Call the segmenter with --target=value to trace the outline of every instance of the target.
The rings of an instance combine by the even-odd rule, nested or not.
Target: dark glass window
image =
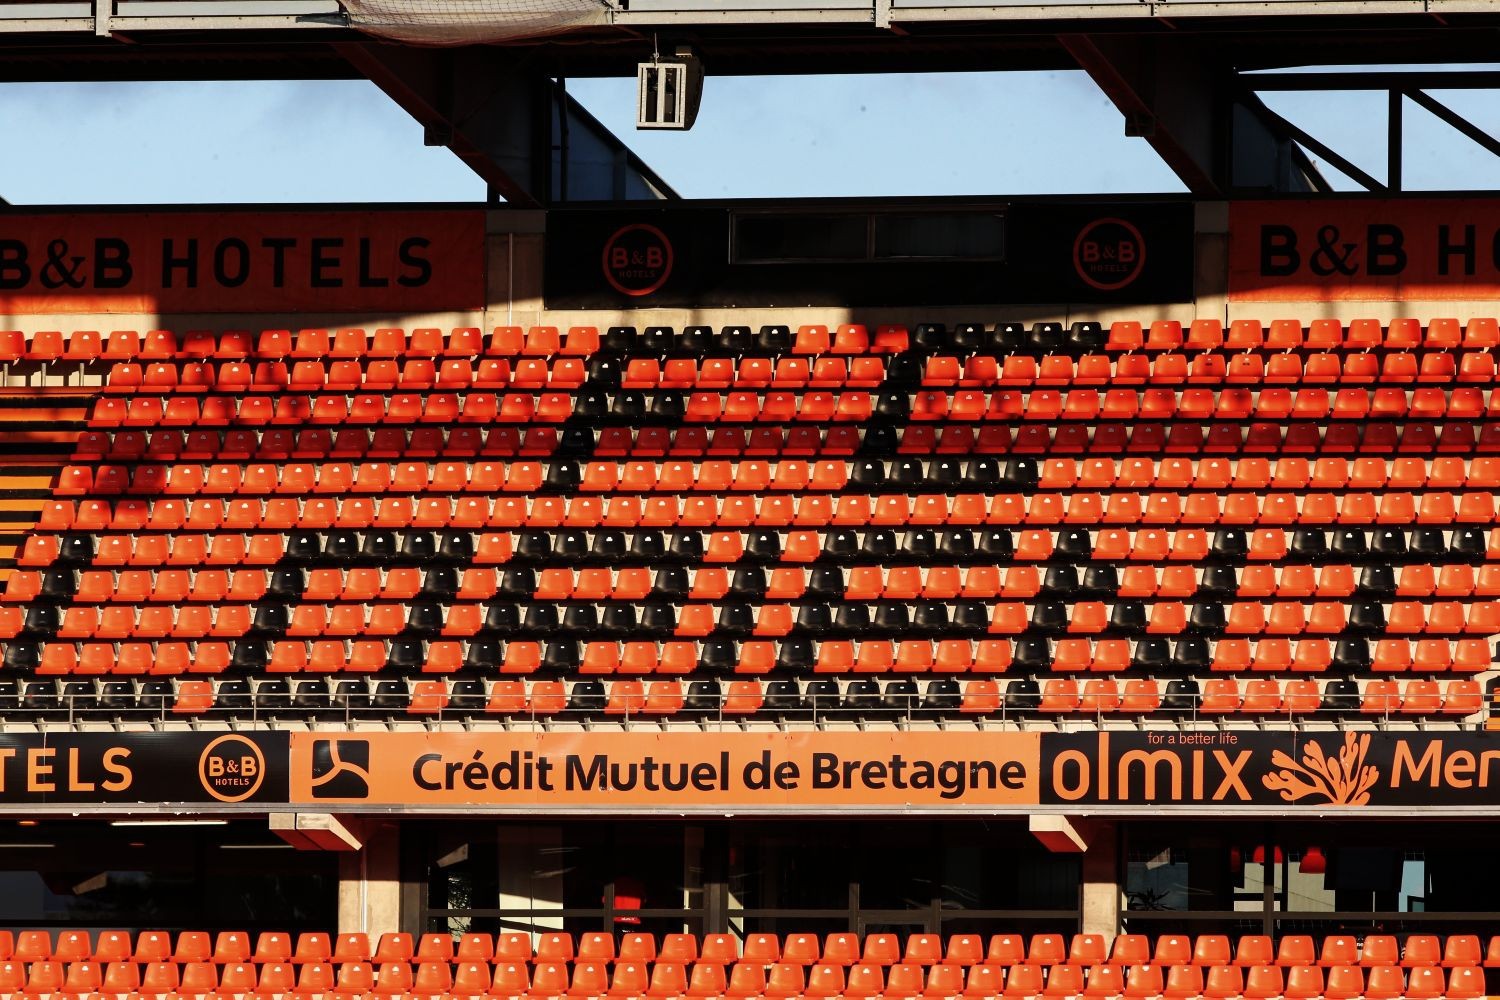
[[[266,830],[265,820],[194,825],[165,825],[185,822],[164,820],[160,826],[144,819],[124,824],[37,821],[34,825],[6,824],[0,839],[0,926],[100,926],[129,930],[173,928],[259,930],[336,925],[337,855],[296,850]]]
[[[1005,232],[1003,216],[996,214],[970,213],[915,213],[876,216],[874,256],[881,260],[904,259],[1005,259]]]
[[[742,262],[792,261],[798,260],[841,261],[865,260],[868,254],[868,217],[864,214],[742,214],[735,218],[735,258]]]

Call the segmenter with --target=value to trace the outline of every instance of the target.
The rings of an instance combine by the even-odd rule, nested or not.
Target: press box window
[[[743,214],[735,218],[735,258],[741,262],[803,261],[855,261],[867,259],[868,239],[868,216],[862,215],[768,214]]]
[[[1004,260],[1005,232],[1003,215],[993,212],[953,213],[927,212],[881,213],[860,212],[835,214],[749,213],[734,217],[734,258],[738,263],[825,262],[866,262],[924,260]]]
[[[923,214],[881,215],[875,217],[874,258],[880,260],[907,259],[982,259],[1003,260],[1005,255],[1004,217],[996,214]]]

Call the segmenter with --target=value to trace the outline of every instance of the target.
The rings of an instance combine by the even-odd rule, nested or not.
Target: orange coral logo
[[[1281,750],[1274,751],[1271,758],[1273,766],[1280,769],[1263,777],[1262,781],[1268,789],[1279,792],[1282,799],[1289,802],[1297,802],[1312,796],[1322,796],[1329,804],[1356,806],[1367,805],[1370,800],[1369,790],[1379,778],[1379,768],[1364,764],[1370,741],[1369,733],[1357,735],[1351,732],[1345,734],[1344,742],[1336,757],[1326,756],[1317,741],[1306,743],[1300,764]]]

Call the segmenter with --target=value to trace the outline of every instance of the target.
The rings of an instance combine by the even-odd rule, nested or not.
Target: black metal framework
[[[1286,819],[1205,827],[1197,822],[1126,823],[1118,873],[1125,899],[1121,929],[1141,933],[1235,933],[1277,936],[1299,933],[1447,933],[1450,927],[1469,933],[1491,933],[1500,928],[1500,910],[1494,909],[1493,874],[1472,862],[1487,848],[1486,824],[1362,823]],[[1130,890],[1132,860],[1160,848],[1196,854],[1181,893],[1185,906],[1155,909]],[[1293,887],[1299,868],[1305,877],[1321,875],[1319,887],[1333,904],[1327,909],[1308,909]],[[1261,867],[1260,886],[1233,884],[1240,865]],[[1345,877],[1339,875],[1340,852],[1364,852]],[[1302,864],[1314,843],[1322,867],[1311,872]],[[1421,886],[1410,886],[1408,865],[1419,865]],[[1372,849],[1384,860],[1369,866]],[[1236,908],[1232,905],[1258,901],[1259,906]],[[1370,874],[1388,866],[1370,883]]]
[[[1018,821],[889,822],[877,820],[780,822],[746,819],[683,825],[648,821],[633,825],[659,835],[658,875],[686,862],[702,875],[681,906],[658,905],[663,896],[647,886],[652,876],[617,860],[630,854],[613,837],[633,824],[561,820],[548,826],[564,833],[547,851],[552,871],[541,874],[572,880],[566,888],[555,882],[546,906],[497,906],[504,877],[495,868],[463,875],[472,881],[454,895],[442,865],[458,853],[484,867],[498,842],[495,823],[404,825],[403,844],[415,912],[407,923],[412,931],[478,930],[491,932],[544,930],[724,933],[856,932],[939,933],[1040,930],[1070,933],[1079,930],[1081,913],[1077,856],[1050,856]],[[828,849],[811,867],[825,870],[833,853],[848,854],[852,864],[832,874],[821,870],[817,892],[799,899],[795,885],[805,873],[784,865],[781,851]],[[955,838],[963,842],[887,869],[867,863],[889,845],[891,829],[908,836],[941,845]],[[783,888],[764,899],[745,879],[769,880]],[[997,832],[993,855],[983,846],[986,833]],[[629,879],[630,892],[622,892],[621,872],[644,876]],[[840,831],[851,834],[837,844],[829,836]],[[970,879],[989,888],[949,883]],[[1059,863],[1049,878],[1035,874]]]
[[[1500,71],[1373,71],[1369,72],[1310,72],[1239,75],[1235,103],[1255,117],[1268,131],[1289,142],[1297,168],[1320,193],[1333,190],[1307,153],[1321,158],[1370,193],[1386,195],[1404,193],[1404,118],[1407,99],[1495,156],[1500,157],[1500,140],[1431,95],[1430,90],[1500,90]],[[1266,106],[1260,95],[1275,92],[1383,92],[1387,99],[1387,178],[1383,183],[1313,135]]]

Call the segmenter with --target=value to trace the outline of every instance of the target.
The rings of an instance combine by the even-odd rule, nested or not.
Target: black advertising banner
[[[1287,808],[1434,807],[1500,806],[1500,739],[1470,731],[1426,732],[1127,732],[1052,734],[1043,737],[1041,760],[1042,805],[1136,806],[1203,805],[1227,809],[1237,806],[1278,806]]]
[[[1445,731],[1093,731],[1078,733],[1002,731],[845,732],[841,731],[616,733],[418,732],[219,732],[24,734],[0,736],[0,811],[87,804],[121,809],[155,803],[260,811],[291,808],[352,813],[398,810],[524,812],[633,811],[794,813],[823,810],[887,813],[893,810],[1024,814],[1042,807],[1056,811],[1149,813],[1167,806],[1226,817],[1239,809],[1357,813],[1368,808],[1500,813],[1500,734],[1457,729]]]
[[[0,807],[52,803],[126,804],[135,803],[287,803],[289,732],[220,733],[138,733],[0,734]]]
[[[550,309],[940,306],[1022,303],[1161,303],[1190,301],[1193,289],[1193,206],[1185,200],[1107,202],[1019,199],[1001,202],[845,203],[691,203],[620,208],[565,207],[548,211],[543,297]]]

